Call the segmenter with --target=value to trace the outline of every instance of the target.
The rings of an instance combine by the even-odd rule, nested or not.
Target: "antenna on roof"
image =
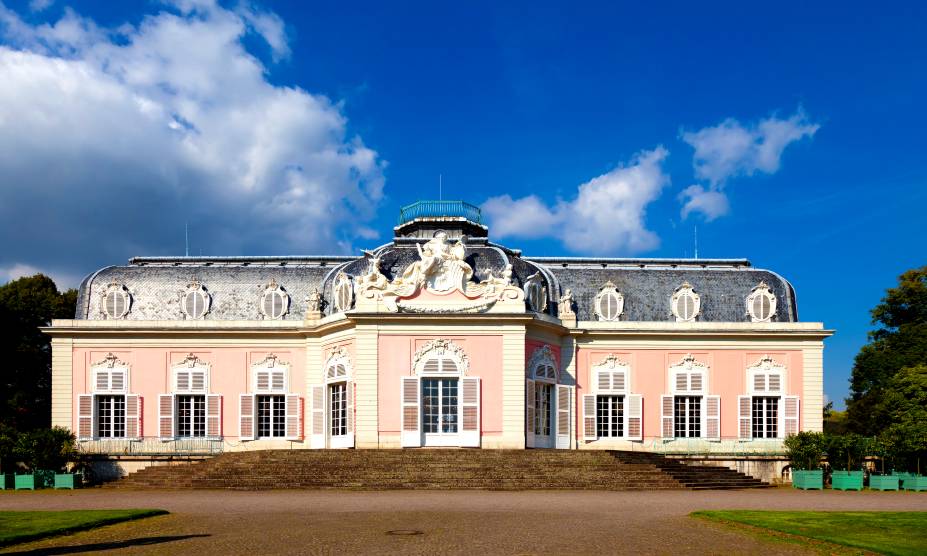
[[[189,258],[189,243],[188,226],[188,222],[185,222],[185,256]]]
[[[697,229],[697,225],[695,225],[694,228],[694,258],[698,260],[698,242]]]
[[[443,178],[442,174],[439,174],[439,200],[443,200]]]

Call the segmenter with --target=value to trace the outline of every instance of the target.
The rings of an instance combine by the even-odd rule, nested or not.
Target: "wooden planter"
[[[80,474],[64,473],[56,473],[54,476],[54,489],[72,489],[80,487]]]
[[[859,491],[863,489],[864,472],[860,470],[861,471],[833,471],[831,476],[832,488],[836,490],[854,490]]]
[[[804,490],[815,489],[819,490],[823,489],[823,470],[792,470],[792,482],[793,488],[803,489]]]
[[[898,475],[891,474],[893,475],[870,475],[869,484],[870,489],[875,490],[887,491],[891,490],[895,491],[899,490],[900,478]]]
[[[927,491],[927,476],[910,474],[903,480],[902,489],[910,491]]]
[[[41,488],[41,482],[37,478],[35,473],[30,473],[28,474],[19,474],[15,475],[14,484],[16,490],[24,490],[22,489],[34,490],[37,488]]]

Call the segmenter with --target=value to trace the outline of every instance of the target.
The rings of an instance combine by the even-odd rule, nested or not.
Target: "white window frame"
[[[172,392],[175,394],[208,394],[210,390],[210,385],[211,367],[210,363],[204,361],[194,354],[190,353],[181,361],[172,365],[171,369],[172,373]],[[199,388],[193,388],[195,374],[202,374],[202,386]],[[186,382],[187,387],[182,387],[182,382]],[[185,376],[185,380],[180,379]]]
[[[750,294],[746,298],[745,302],[747,315],[751,317],[751,322],[757,323],[766,322],[771,322],[776,315],[777,303],[777,298],[768,285],[764,282],[761,282],[752,289]],[[760,297],[765,297],[769,302],[769,314],[766,318],[762,318],[762,315],[756,315],[754,308],[754,301]]]
[[[253,393],[261,395],[268,394],[287,394],[289,390],[290,363],[286,362],[282,362],[275,354],[269,354],[261,361],[256,363],[251,366],[252,375],[251,380]],[[261,387],[259,383],[259,373],[268,373],[268,378],[267,387]],[[279,380],[274,380],[274,375],[283,377]],[[273,387],[276,381],[280,386]]]
[[[274,280],[272,280],[265,288],[259,300],[259,311],[265,320],[281,320],[288,314],[291,306],[291,298],[287,291]],[[265,308],[268,297],[278,295],[282,297],[282,310],[280,314],[268,314]],[[274,304],[271,301],[271,310]]]
[[[341,270],[337,275],[332,286],[333,298],[333,303],[334,313],[343,313],[351,309],[354,297],[353,286],[351,278]]]
[[[794,403],[798,412],[799,397],[788,395],[788,370],[786,365],[778,361],[767,353],[746,368],[746,395],[750,398],[751,410],[750,416],[751,432],[751,437],[745,440],[752,439],[752,397],[779,397],[777,433],[779,440],[786,437],[788,427],[786,413],[787,402]],[[796,432],[801,429],[800,414],[797,415],[798,420],[792,427]],[[779,388],[771,387],[771,377],[778,377]],[[758,377],[762,377],[763,389],[755,388]]]
[[[212,305],[212,297],[203,284],[194,279],[187,287],[181,295],[180,302],[180,306],[182,313],[187,319],[196,320],[200,320],[205,319],[206,315],[210,312]],[[186,299],[189,294],[197,294],[202,296],[204,307],[201,315],[192,315],[187,310]]]
[[[608,280],[599,292],[594,299],[594,312],[597,317],[597,320],[601,321],[612,322],[619,321],[624,311],[624,298],[623,294],[619,292],[616,285]],[[601,311],[601,303],[604,297],[614,296],[617,304],[617,310],[615,315],[611,318]]]
[[[354,394],[353,371],[348,351],[343,345],[331,351],[325,364],[323,381],[324,387],[323,414],[325,433],[330,448],[348,448],[353,447],[355,442],[354,427]],[[346,435],[336,435],[332,433],[331,410],[331,392],[332,386],[341,383],[345,384]]]
[[[124,319],[130,312],[133,299],[131,294],[124,284],[114,282],[105,288],[100,300],[100,312],[106,319],[113,320],[117,320]],[[125,303],[124,310],[119,314],[111,314],[107,309],[107,301],[110,295],[119,295],[123,297]]]
[[[546,286],[543,282],[540,270],[526,279],[523,289],[525,293],[525,301],[530,311],[541,312],[546,311],[548,303],[548,291]]]
[[[685,282],[676,289],[671,297],[671,310],[677,322],[696,322],[701,312],[700,296],[695,291],[692,285],[687,282]],[[693,301],[693,314],[687,318],[679,313],[679,302],[685,296],[691,296]]]
[[[720,397],[710,394],[710,365],[698,359],[692,353],[688,353],[678,361],[668,366],[667,373],[668,394],[661,397],[661,435],[664,441],[671,441],[677,438],[694,438],[696,437],[675,437],[675,397],[699,397],[699,424],[700,438],[707,440],[720,441]],[[711,414],[711,408],[717,410],[716,415]]]
[[[91,364],[91,392],[94,394],[128,394],[130,382],[130,369],[128,364],[118,359],[113,353],[109,353],[103,360]],[[113,386],[115,376],[121,376],[122,380],[122,386],[118,388]],[[99,388],[99,376],[105,374],[106,387]]]
[[[637,441],[642,440],[643,429],[642,398],[639,394],[632,394],[632,379],[631,364],[614,354],[608,354],[603,360],[591,367],[590,372],[590,377],[592,381],[589,394],[583,396],[583,440],[592,441],[600,440],[605,441],[626,440]],[[623,437],[598,437],[598,395],[618,395],[623,396],[623,420],[622,429]],[[635,429],[639,431],[640,435],[631,435],[632,419],[638,421]],[[623,384],[616,378],[623,377]],[[593,430],[593,437],[588,433]],[[587,414],[592,410],[592,416]],[[591,419],[591,423],[586,422]]]
[[[558,434],[557,429],[559,415],[557,405],[559,400],[557,387],[559,374],[557,362],[549,345],[546,344],[535,349],[528,363],[528,374],[527,387],[531,392],[526,389],[526,447],[549,448],[556,448]],[[538,393],[543,384],[550,387],[549,409],[550,423],[550,435],[537,434],[537,418]],[[531,407],[527,406],[530,402]]]

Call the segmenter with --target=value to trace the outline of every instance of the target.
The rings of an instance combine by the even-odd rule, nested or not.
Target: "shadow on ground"
[[[92,552],[123,549],[135,546],[146,546],[172,542],[193,538],[202,537],[209,537],[209,534],[192,534],[188,535],[145,537],[121,541],[53,547],[40,548],[24,551],[5,552],[4,555],[61,555],[88,552]]]

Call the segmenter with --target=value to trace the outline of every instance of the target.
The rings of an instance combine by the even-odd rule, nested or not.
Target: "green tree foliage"
[[[872,310],[872,322],[877,328],[870,333],[870,342],[861,349],[855,360],[851,378],[851,397],[848,401],[847,412],[849,426],[855,431],[865,435],[875,435],[893,423],[891,416],[885,412],[891,408],[885,402],[885,397],[891,395],[890,381],[904,368],[927,364],[927,266],[910,270],[901,275],[897,287],[889,289],[879,305]]]
[[[789,459],[792,469],[803,470],[814,470],[820,468],[820,464],[825,452],[825,439],[823,433],[806,431],[802,431],[794,435],[790,435],[784,440],[787,456]]]
[[[61,294],[50,277],[39,274],[34,276],[21,278],[0,286],[0,351],[4,356],[4,363],[0,368],[0,421],[20,431],[50,427],[51,377],[51,359],[50,338],[38,329],[47,325],[55,318],[73,318],[75,310],[77,291],[72,289]]]
[[[833,470],[845,470],[850,471],[861,470],[864,458],[871,453],[871,439],[852,433],[840,435],[826,435],[824,441],[826,449],[828,463]]]
[[[875,410],[887,419],[890,424],[879,434],[879,443],[893,467],[898,470],[917,471],[919,462],[922,470],[927,461],[927,365],[923,364],[917,366],[902,368],[887,384],[884,393]]]

